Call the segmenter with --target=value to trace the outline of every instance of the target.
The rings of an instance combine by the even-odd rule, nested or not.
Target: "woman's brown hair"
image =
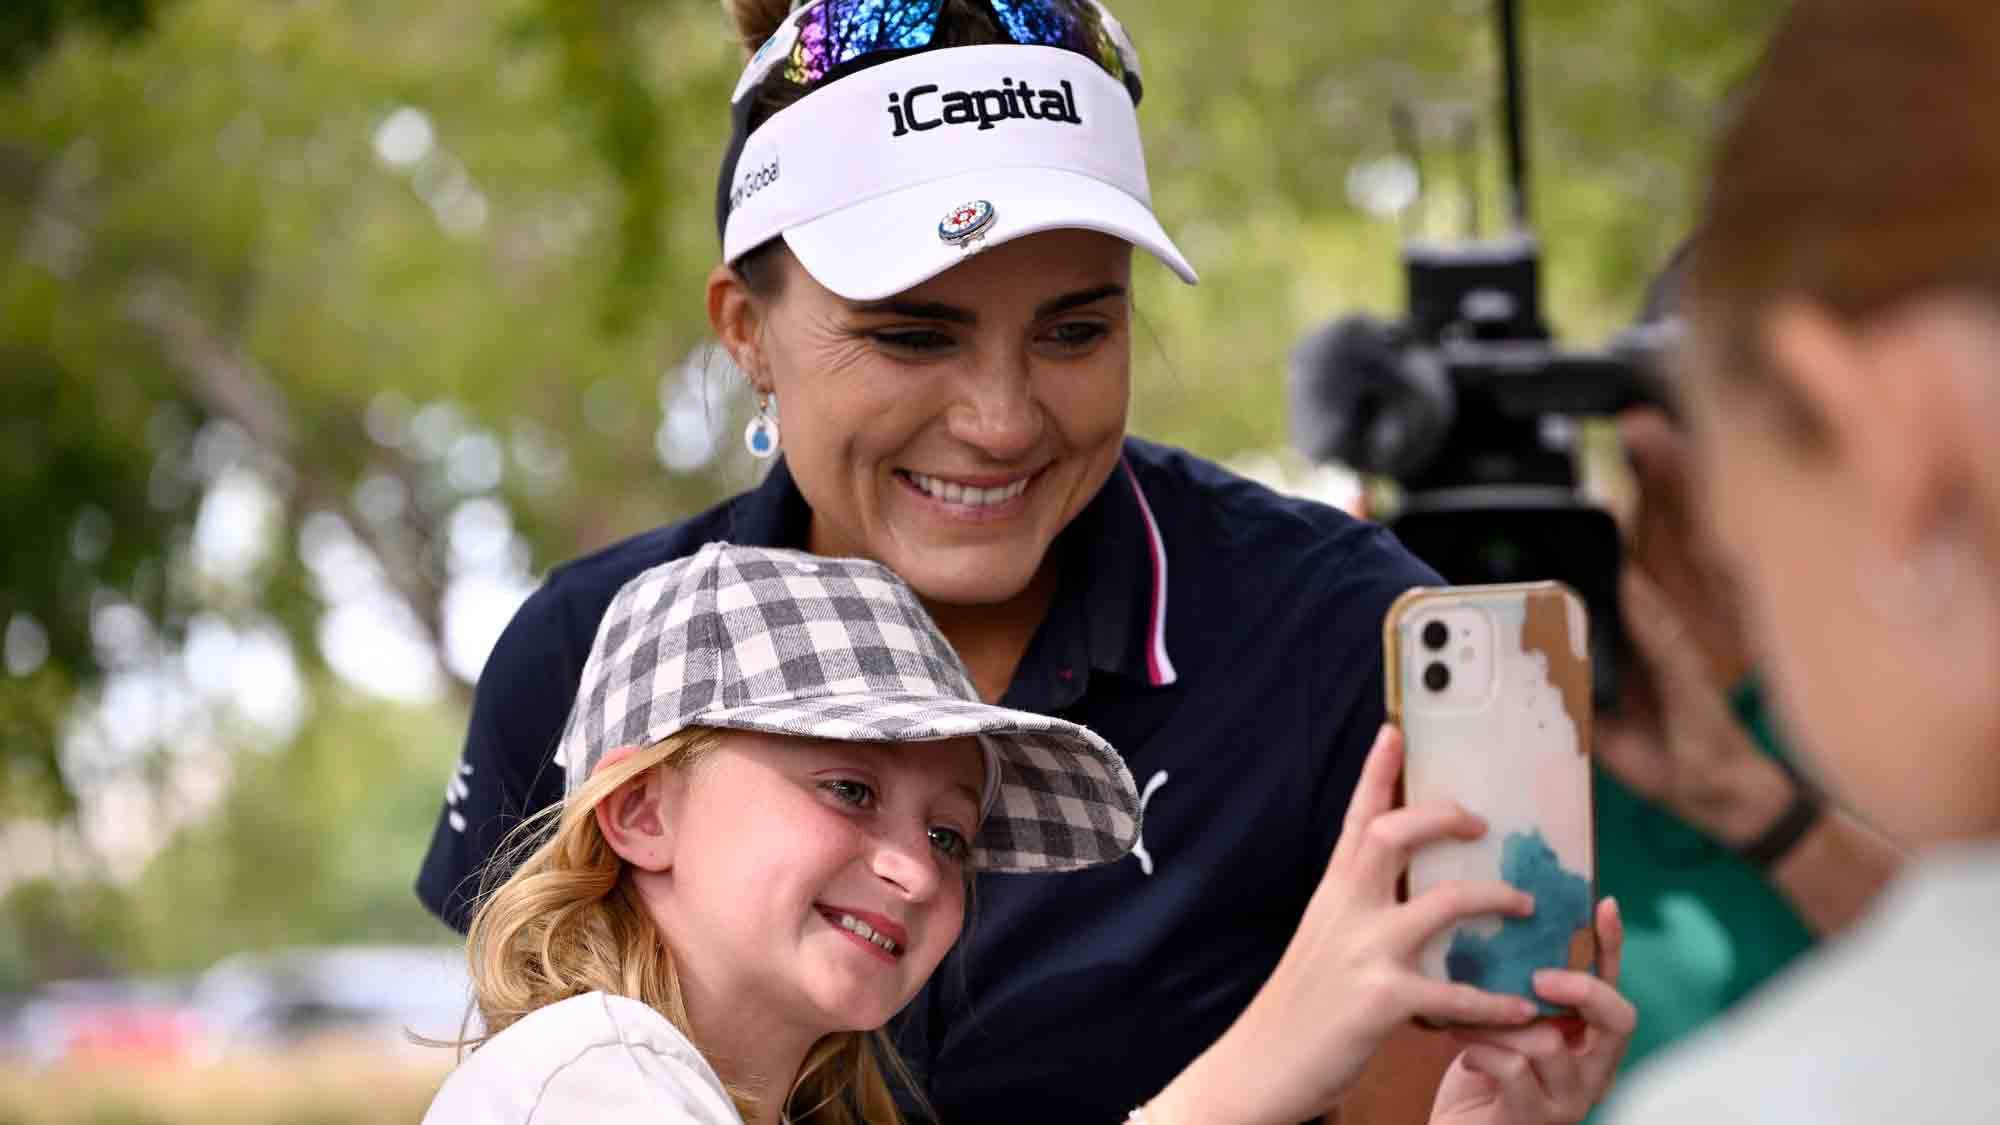
[[[725,12],[736,34],[746,59],[775,32],[791,9],[790,0],[722,0]]]
[[[1858,322],[1923,292],[1960,287],[2000,293],[2000,145],[1991,130],[2000,101],[2000,4],[1992,0],[1802,0],[1787,16],[1720,134],[1689,269],[1688,307],[1706,363],[1725,379],[1755,380],[1765,365],[1758,334],[1765,315],[1787,298],[1809,299],[1845,321]]]

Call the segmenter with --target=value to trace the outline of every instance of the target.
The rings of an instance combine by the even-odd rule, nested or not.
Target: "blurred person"
[[[1802,775],[1773,715],[1744,637],[1739,606],[1704,537],[1690,463],[1689,436],[1680,421],[1662,409],[1642,406],[1619,416],[1618,430],[1636,485],[1634,503],[1620,514],[1627,549],[1621,601],[1631,650],[1620,708],[1597,718],[1598,872],[1602,890],[1624,907],[1628,933],[1621,987],[1643,1016],[1623,1066],[1628,1071],[1653,1052],[1693,1032],[1777,975],[1819,940],[1852,922],[1897,871],[1901,852]],[[1652,286],[1642,324],[1676,323],[1688,249],[1683,246]]]
[[[2000,924],[2000,480],[2000,186],[2000,150],[1986,120],[2000,96],[2000,9],[1982,0],[1803,0],[1787,16],[1718,142],[1689,276],[1688,399],[1696,435],[1702,514],[1738,587],[1754,643],[1809,773],[1912,854],[1905,870],[1842,935],[1665,1063],[1647,1069],[1612,1113],[1618,1122],[2000,1120],[2000,1040],[1984,1024],[2000,992],[1992,938]]]
[[[897,1068],[894,1046],[867,1039],[914,996],[960,935],[974,871],[1048,875],[1118,860],[1138,841],[1140,797],[1118,753],[1085,727],[987,704],[910,589],[879,563],[713,543],[630,580],[607,609],[558,750],[570,794],[523,835],[524,858],[480,904],[469,931],[471,978],[482,1032],[473,1055],[448,1078],[425,1120],[436,1123],[564,1121],[624,1114],[688,1123],[901,1121],[885,1071]],[[1446,803],[1392,810],[1399,755],[1387,737],[1368,763],[1343,841],[1265,1002],[1291,1027],[1280,1051],[1208,1060],[1209,1069],[1235,1081],[1328,1096],[1395,1024],[1421,1015],[1520,1024],[1535,1012],[1528,1001],[1420,979],[1407,963],[1425,940],[1470,914],[1531,911],[1529,897],[1504,883],[1436,889],[1410,904],[1394,901],[1401,854],[1430,840],[1476,835],[1481,825]],[[1466,1070],[1442,1091],[1438,1121],[1518,1121],[1509,1089]],[[1217,1120],[1169,1094],[1157,1105],[1157,1120]],[[1605,983],[1564,973],[1586,1006],[1615,997]],[[1247,1120],[1267,1119],[1251,1093],[1234,1094]],[[1360,977],[1380,982],[1332,1014]],[[1605,956],[1615,981],[1618,939],[1608,924]]]
[[[898,1023],[897,1040],[943,1120],[1116,1120],[1218,1049],[1249,1057],[1288,1050],[1259,998],[1323,881],[1383,709],[1381,618],[1401,590],[1438,580],[1382,530],[1323,505],[1280,496],[1190,454],[1126,436],[1132,327],[1131,246],[1147,250],[1189,283],[1196,275],[1153,216],[1136,113],[1143,89],[1137,57],[1117,20],[1089,0],[826,0],[789,12],[783,0],[729,0],[750,61],[734,95],[716,209],[724,256],[707,283],[710,325],[760,403],[745,442],[774,461],[763,484],[708,511],[555,569],[499,639],[478,684],[468,738],[418,884],[428,907],[463,928],[480,871],[509,828],[561,796],[550,756],[605,606],[630,577],[717,539],[876,559],[913,586],[989,701],[1083,723],[1115,744],[1140,782],[1146,833],[1130,859],[1069,875],[978,879],[979,923]],[[1599,1094],[1631,1028],[1620,998],[1592,1001],[1597,1026],[1574,1042],[1537,1035],[1507,1062],[1549,1119],[1575,1120]],[[1294,1102],[1311,1090],[1219,1085],[1206,1108],[1240,1113]],[[1409,1085],[1399,1120],[1418,1119],[1438,1092],[1443,1060]],[[1381,981],[1361,975],[1325,1018],[1365,1008]],[[1498,1060],[1495,1048],[1454,1054],[1461,1071]],[[1589,984],[1572,981],[1553,1001],[1581,1003]]]
[[[1850,924],[1899,869],[1901,851],[1802,775],[1769,707],[1762,683],[1743,650],[1735,605],[1694,552],[1693,504],[1677,468],[1687,439],[1663,414],[1648,409],[1619,419],[1641,483],[1639,526],[1634,529],[1620,598],[1632,649],[1620,709],[1597,716],[1595,805],[1599,891],[1619,900],[1629,929],[1620,987],[1641,1015],[1621,1071],[1629,1074],[1656,1053],[1701,1029],[1777,977],[1822,939]]]
[[[1625,540],[1621,600],[1627,639],[1619,707],[1597,714],[1593,798],[1599,891],[1619,901],[1627,936],[1619,987],[1641,1014],[1622,1071],[1697,1030],[1772,979],[1821,939],[1853,921],[1899,868],[1901,851],[1800,773],[1776,723],[1742,634],[1740,612],[1702,537],[1685,428],[1667,411],[1649,405],[1620,414],[1617,429],[1633,475],[1632,501],[1615,505]],[[1640,324],[1658,328],[1673,316],[1685,247],[1653,284]],[[1448,1058],[1456,1043],[1411,1030],[1412,1048]]]
[[[1687,469],[1687,438],[1662,411],[1642,408],[1620,417],[1620,433],[1637,471],[1641,504],[1621,591],[1625,620],[1636,658],[1634,688],[1617,713],[1599,718],[1598,763],[1624,786],[1693,829],[1780,899],[1809,940],[1838,932],[1863,914],[1876,892],[1897,874],[1901,850],[1841,804],[1827,801],[1817,784],[1801,773],[1765,698],[1764,686],[1744,642],[1737,601],[1704,551]],[[1735,901],[1718,904],[1717,917],[1759,908],[1727,891],[1718,878],[1710,892]],[[1630,883],[1618,883],[1622,895],[1636,894]]]

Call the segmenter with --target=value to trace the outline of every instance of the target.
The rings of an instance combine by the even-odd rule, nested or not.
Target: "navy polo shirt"
[[[1031,642],[1001,703],[1066,718],[1095,729],[1123,754],[1145,799],[1141,849],[1116,864],[1069,874],[981,875],[975,887],[964,938],[895,1027],[903,1053],[944,1122],[1114,1122],[1160,1088],[1225,1030],[1274,967],[1326,865],[1364,755],[1383,716],[1381,621],[1402,590],[1439,580],[1383,530],[1324,505],[1282,496],[1182,451],[1127,438],[1122,461],[1099,493],[1054,543],[1062,578],[1048,616]],[[490,656],[477,689],[468,740],[417,885],[425,905],[462,930],[484,858],[521,818],[560,798],[562,775],[550,761],[603,611],[618,588],[637,573],[717,539],[767,546],[803,547],[811,515],[781,460],[760,486],[706,512],[558,568],[519,611]]]

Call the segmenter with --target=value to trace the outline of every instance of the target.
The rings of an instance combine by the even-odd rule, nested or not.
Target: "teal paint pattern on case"
[[[1534,997],[1532,975],[1542,968],[1567,968],[1572,935],[1590,925],[1592,887],[1589,879],[1565,869],[1539,831],[1509,835],[1504,843],[1501,878],[1536,898],[1533,916],[1504,918],[1498,932],[1487,938],[1460,926],[1454,933],[1446,955],[1446,968],[1452,981],[1471,984],[1489,991],[1535,999],[1546,1015],[1562,1010]]]

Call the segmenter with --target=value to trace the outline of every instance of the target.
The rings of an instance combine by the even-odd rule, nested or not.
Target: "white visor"
[[[1126,88],[1087,57],[1057,48],[1007,44],[929,50],[842,77],[779,111],[748,136],[736,165],[724,238],[724,259],[731,262],[781,234],[818,283],[850,301],[879,300],[912,288],[989,247],[1042,231],[1082,228],[1107,233],[1148,251],[1191,285],[1198,277],[1153,214],[1135,107]]]

